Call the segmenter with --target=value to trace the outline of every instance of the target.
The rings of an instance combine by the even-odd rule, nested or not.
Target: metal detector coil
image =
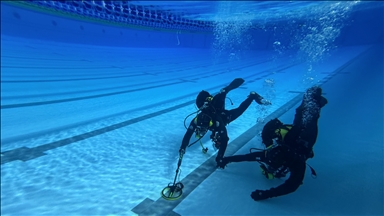
[[[179,182],[175,184],[171,183],[161,191],[161,194],[164,199],[169,200],[175,200],[179,199],[182,195],[182,190],[184,187],[184,185],[180,182]]]

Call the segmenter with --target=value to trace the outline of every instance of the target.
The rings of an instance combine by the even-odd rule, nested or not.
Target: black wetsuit
[[[275,167],[279,167],[283,165],[289,169],[290,175],[288,179],[282,184],[276,188],[272,188],[263,192],[263,198],[269,198],[283,195],[291,193],[295,191],[302,183],[304,177],[306,166],[305,160],[301,160],[290,155],[286,154],[287,149],[284,149],[280,146],[279,146],[267,151],[254,152],[244,155],[237,155],[224,158],[225,161],[230,162],[256,161],[263,162],[271,166]]]
[[[320,96],[320,99],[312,100],[305,100],[305,96],[301,105],[297,108],[293,126],[284,139],[279,141],[284,144],[265,151],[255,152],[244,155],[237,155],[224,158],[224,166],[230,162],[255,161],[263,162],[274,167],[284,166],[288,168],[290,172],[290,176],[283,184],[265,191],[257,190],[250,195],[255,201],[288,194],[293,192],[302,184],[306,169],[306,160],[313,156],[312,148],[315,143],[317,138],[318,128],[317,124],[320,116],[320,109],[328,102],[324,97]]]
[[[227,92],[221,92],[214,96],[210,104],[207,108],[203,109],[201,113],[196,117],[202,119],[203,115],[207,115],[211,118],[213,125],[208,128],[212,132],[211,139],[215,140],[219,149],[216,159],[217,162],[223,158],[229,140],[227,132],[226,125],[239,117],[250,105],[255,98],[248,97],[241,103],[239,107],[231,110],[225,110],[225,100]],[[182,141],[181,149],[185,149],[188,145],[193,134],[197,126],[193,119],[190,124],[186,132]]]

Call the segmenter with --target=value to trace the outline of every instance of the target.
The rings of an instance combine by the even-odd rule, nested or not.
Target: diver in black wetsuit
[[[185,153],[186,146],[188,147],[190,139],[194,133],[201,138],[208,130],[212,131],[210,138],[214,141],[215,147],[219,149],[216,161],[219,164],[224,155],[229,139],[227,134],[226,125],[239,117],[250,105],[254,100],[259,104],[267,105],[272,104],[266,100],[255,92],[251,92],[247,99],[242,102],[239,107],[231,110],[225,110],[225,101],[227,93],[241,85],[245,81],[239,77],[231,82],[231,84],[224,88],[217,94],[214,96],[210,95],[207,91],[201,91],[196,98],[196,104],[199,109],[199,113],[197,115],[191,122],[185,134],[179,151],[181,156]]]
[[[281,177],[290,172],[289,178],[280,186],[266,190],[255,190],[250,196],[256,201],[288,194],[294,192],[302,183],[306,168],[306,159],[314,157],[313,148],[317,138],[318,130],[317,122],[320,116],[320,109],[327,104],[327,99],[322,96],[322,89],[317,86],[309,88],[305,93],[301,105],[297,108],[293,125],[285,125],[277,119],[273,119],[264,126],[262,133],[262,142],[266,145],[267,149],[263,151],[254,152],[244,155],[237,155],[223,158],[222,163],[218,165],[223,169],[229,162],[256,161],[260,162],[263,173],[268,178]]]

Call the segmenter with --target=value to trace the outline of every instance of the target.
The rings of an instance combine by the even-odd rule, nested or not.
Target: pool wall
[[[1,33],[4,35],[70,43],[87,44],[105,46],[167,48],[198,48],[211,49],[215,37],[213,32],[205,31],[193,31],[170,29],[160,29],[136,26],[129,28],[116,25],[107,24],[94,21],[55,15],[54,13],[48,13],[2,2],[1,5]],[[348,20],[342,29],[339,35],[333,42],[338,46],[351,46],[383,43],[383,7],[354,12],[350,15]],[[251,35],[252,43],[245,43],[248,49],[274,49],[274,42],[277,40],[283,44],[289,43],[288,39],[293,35],[288,35],[295,31],[293,24],[289,26],[290,30],[287,30],[287,23],[278,23],[276,28],[270,25],[263,28],[254,27],[249,30],[247,34]],[[298,22],[297,28],[304,28]]]

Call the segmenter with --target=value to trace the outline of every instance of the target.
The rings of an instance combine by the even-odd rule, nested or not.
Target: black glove
[[[261,105],[271,105],[271,102],[267,100],[266,100],[261,96],[257,93],[253,91],[251,92],[249,97],[250,97],[256,101],[256,103],[260,104]]]
[[[262,99],[262,104],[265,105],[271,105],[272,103],[268,100]]]
[[[225,158],[221,158],[223,159],[216,159],[217,165],[217,167],[221,167],[219,168],[224,169],[228,163],[228,160]]]
[[[185,154],[185,149],[184,148],[180,148],[179,151],[179,153],[181,156]]]
[[[256,201],[264,200],[270,198],[268,191],[259,190],[254,190],[256,191],[252,192],[251,196],[253,200],[254,199]]]
[[[328,102],[328,101],[325,97],[321,96],[320,101],[319,99],[320,108],[324,107]]]

